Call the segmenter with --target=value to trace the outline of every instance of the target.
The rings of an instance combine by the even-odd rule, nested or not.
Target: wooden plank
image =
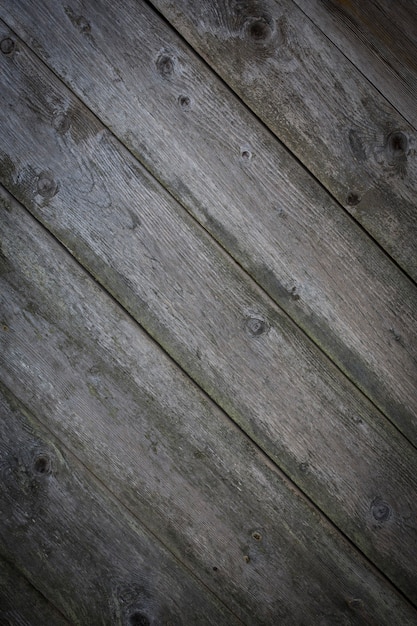
[[[0,557],[0,623],[4,626],[70,626],[70,623],[46,599],[38,590],[29,583],[27,579],[23,576],[7,561]]]
[[[257,287],[180,207],[36,59],[22,48],[9,72],[5,71],[1,97],[3,110],[11,111],[2,126],[3,145],[8,151],[3,159],[2,178],[8,187],[80,260],[210,396],[229,414],[364,552],[412,596],[416,596],[415,572],[409,558],[414,549],[414,526],[401,524],[402,515],[408,516],[408,500],[416,469],[415,450]],[[375,471],[378,467],[378,489],[399,513],[395,534],[383,548],[372,524],[363,523],[376,498]],[[66,133],[54,126],[56,108],[73,111],[71,125]],[[346,498],[346,489],[361,506],[362,516],[357,517]],[[414,344],[410,326],[410,340],[403,345],[405,353]],[[29,131],[20,133],[22,125]]]
[[[97,480],[46,430],[40,427],[36,419],[0,384],[0,403],[2,418],[0,422],[0,438],[2,485],[0,496],[2,515],[0,530],[2,552],[22,570],[33,584],[66,615],[73,624],[89,626],[97,624],[119,625],[124,624],[236,624],[241,623],[182,567],[137,520],[114,500]],[[33,608],[33,624],[42,617],[35,606],[20,607],[24,613]],[[44,621],[43,624],[63,623],[58,621]]]
[[[319,30],[291,0],[264,0],[260,2],[233,0],[201,0],[198,4],[191,0],[153,0],[152,2],[214,69],[317,178],[339,202],[381,245],[416,282],[417,278],[417,219],[415,209],[415,192],[417,184],[416,134],[414,129]]]
[[[403,625],[415,623],[417,613],[318,512],[219,409],[198,389],[115,302],[87,275],[37,223],[3,192],[2,285],[1,377],[21,399],[92,472],[215,593],[246,623],[273,624],[316,624],[322,622],[351,625],[366,622],[391,625],[395,618]],[[402,478],[410,490],[399,488],[393,501],[385,486],[384,466],[395,476],[406,469],[384,444],[384,464],[373,468],[374,476],[366,502],[360,499],[354,485],[346,485],[344,498],[378,544],[387,552],[405,524],[413,524],[404,514],[412,516],[411,480]],[[68,470],[60,460],[55,478],[61,482],[76,476],[75,461],[68,461]],[[79,491],[91,495],[92,488],[81,489],[68,485],[62,498],[62,506]],[[97,530],[98,542],[107,545],[106,530]],[[121,541],[121,561],[133,540]],[[38,451],[44,447],[24,445],[19,448]],[[409,543],[407,559],[412,562],[413,545]],[[183,624],[201,623],[183,617]],[[389,506],[376,499],[388,496]],[[162,563],[161,571],[173,571]],[[309,477],[307,463],[302,471]],[[118,520],[120,512],[110,515]]]
[[[415,288],[321,188],[222,85],[153,12],[139,3],[128,0],[121,6],[99,1],[90,15],[74,4],[66,14],[59,2],[30,3],[21,1],[10,6],[10,21],[36,50],[123,140],[169,190],[299,324],[417,447],[416,341],[415,336],[417,301]],[[56,95],[58,105],[38,100],[39,114],[61,154],[75,129],[80,128],[78,102]],[[21,58],[2,58],[14,84]],[[77,28],[74,15],[87,20],[96,37]],[[25,103],[25,95],[33,90],[31,80],[16,99]],[[179,107],[180,94],[189,96],[194,104]],[[85,172],[81,188],[88,190],[92,183]],[[63,124],[60,136],[51,126]],[[124,36],[115,47],[121,29]],[[54,157],[48,167],[54,172]],[[15,123],[20,124],[18,112]]]
[[[363,2],[359,0],[294,0],[297,5],[366,77],[404,117],[415,129],[417,126],[417,6],[408,0],[405,13],[401,13],[397,1],[394,6],[391,1],[382,0]],[[414,36],[407,36],[407,26],[414,30]]]
[[[49,99],[56,105],[60,97],[70,99],[64,105],[75,110],[76,103],[43,78],[36,65],[29,67],[28,76],[36,76],[36,93],[27,85],[11,100],[24,106],[26,94],[30,94],[30,105],[36,112],[32,122],[27,112],[21,119],[41,133],[40,137],[13,136],[21,121],[9,117],[14,157],[21,148],[17,177],[13,175],[8,183],[28,204],[104,282],[173,355],[315,500],[345,531],[347,505],[342,495],[346,482],[355,485],[357,460],[370,455],[370,465],[380,465],[380,437],[386,437],[384,421],[346,385],[336,373],[327,372],[327,364],[262,297],[246,286],[241,275],[184,217],[174,204],[159,192],[150,197],[148,188],[153,182],[140,171],[91,118],[72,123],[71,137],[62,137],[50,123]],[[364,433],[344,461],[334,457],[335,446],[347,451],[351,446],[352,414],[376,425],[379,435]],[[41,162],[43,172],[55,172],[61,188],[48,205],[48,193],[24,192],[45,179],[35,172]],[[387,563],[391,571],[396,560],[402,570],[409,562],[399,563],[401,550],[409,556],[408,528],[397,539],[400,552],[392,544],[393,558]],[[413,454],[396,438],[396,454],[404,455],[406,466],[413,468]],[[370,470],[359,491],[366,500],[372,474]],[[143,221],[140,237],[131,239],[135,218]],[[406,489],[393,483],[391,471],[386,479],[393,494]],[[367,554],[375,538],[371,535],[362,538]],[[256,334],[272,322],[272,331],[260,339]],[[328,445],[329,427],[337,430],[334,440]],[[314,427],[305,408],[314,406]],[[306,457],[312,466],[310,477],[305,476]],[[90,138],[83,144],[84,152],[79,153],[79,137]],[[86,160],[85,152],[94,155],[94,162]],[[19,84],[15,71],[13,89]],[[79,107],[77,117],[82,120],[83,114]],[[219,285],[218,276],[222,276],[225,284]],[[128,213],[140,205],[140,212]],[[115,223],[113,206],[118,209]],[[183,250],[188,250],[188,265]],[[105,164],[101,171],[97,163]],[[357,519],[354,523],[363,531]]]

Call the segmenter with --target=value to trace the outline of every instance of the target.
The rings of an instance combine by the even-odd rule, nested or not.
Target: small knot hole
[[[388,149],[392,157],[399,157],[405,154],[408,148],[408,141],[407,137],[403,132],[399,131],[395,131],[388,136]]]
[[[0,49],[3,54],[8,55],[12,54],[15,49],[15,42],[10,38],[8,37],[3,39],[0,43]]]
[[[346,204],[350,206],[354,206],[357,205],[360,201],[360,197],[357,193],[353,192],[349,192],[346,198]]]
[[[139,612],[135,612],[130,616],[129,621],[129,626],[149,626],[150,622],[148,618],[143,614]]]
[[[49,458],[45,456],[41,456],[37,457],[34,462],[33,467],[34,471],[38,474],[43,475],[49,474],[51,471],[51,462]]]
[[[174,71],[174,62],[172,57],[165,53],[159,56],[156,62],[156,66],[158,71],[160,75],[166,78],[172,75]]]
[[[185,95],[181,95],[180,97],[179,95],[178,102],[179,106],[184,110],[189,110],[191,107],[191,99],[190,97]]]
[[[392,511],[390,506],[385,502],[381,500],[376,500],[372,503],[371,510],[372,514],[374,518],[377,522],[385,522],[389,520],[391,516]]]

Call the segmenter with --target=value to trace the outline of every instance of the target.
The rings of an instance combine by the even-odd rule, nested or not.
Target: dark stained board
[[[284,477],[243,433],[222,413],[30,215],[3,191],[1,203],[2,219],[1,309],[2,313],[0,362],[1,379],[20,397],[17,402],[5,391],[2,403],[2,454],[6,491],[0,494],[2,510],[7,512],[0,531],[8,555],[36,579],[42,571],[41,590],[53,594],[55,603],[83,624],[105,623],[114,601],[124,616],[142,612],[152,625],[165,623],[161,615],[173,624],[234,623],[231,615],[221,616],[204,593],[196,601],[198,585],[151,538],[157,536],[169,550],[246,623],[267,624],[392,624],[397,618],[403,626],[415,624],[417,612]],[[368,505],[345,493],[350,509],[363,516],[363,523],[383,551],[390,552],[389,544],[410,520],[398,509],[402,495],[386,504],[377,473],[384,469],[374,467],[372,500]],[[386,457],[387,468],[411,486],[403,465]],[[199,601],[201,618],[192,617]],[[411,564],[413,545],[409,544],[407,557]],[[103,620],[88,621],[95,612]],[[119,502],[102,489],[103,484]]]
[[[360,0],[295,0],[295,2],[321,30],[366,77],[416,130],[417,127],[417,4],[409,0],[394,3],[390,0],[369,0],[365,2]]]
[[[417,447],[416,341],[417,293],[415,287],[330,197],[153,12],[139,2],[126,1],[123,6],[96,1],[95,10],[85,11],[77,3],[62,5],[52,1],[38,4],[21,0],[0,11],[34,49],[102,119],[224,247],[396,425]],[[57,151],[46,166],[32,159],[28,167],[40,171],[50,169],[52,177],[58,175],[54,165],[73,140],[85,157],[75,156],[80,177],[66,174],[73,193],[83,194],[99,183],[86,159],[86,167],[79,161],[93,155],[88,132],[83,130],[82,113],[77,101],[57,86],[52,97],[45,100],[32,76],[44,70],[22,48],[1,58],[11,91],[3,110],[15,109],[10,142],[19,142],[25,154],[28,148],[18,130],[25,107],[31,107],[30,120],[40,127],[32,145],[47,135]],[[112,203],[105,184],[97,188],[97,206]],[[49,89],[47,74],[44,83],[43,94]]]
[[[317,178],[339,202],[388,252],[413,279],[417,281],[417,217],[415,208],[417,177],[416,130],[406,120],[307,17],[292,0],[199,0],[154,0],[152,2],[229,85]]]
[[[0,385],[0,444],[2,489],[0,495],[2,518],[0,529],[1,550],[27,577],[73,624],[82,626],[115,625],[129,626],[158,624],[225,624],[241,623],[182,567],[128,511],[117,502],[83,465],[56,440],[7,389]],[[43,607],[38,601],[33,604],[34,620],[21,623],[30,625],[39,623]],[[21,595],[22,610],[17,604],[8,611],[28,613],[27,599]],[[44,626],[66,623],[62,618],[55,621],[44,621]],[[11,620],[11,626],[19,622]]]
[[[63,615],[33,586],[29,582],[11,563],[0,557],[0,624],[3,626],[71,626],[71,623],[65,619]],[[0,459],[1,468],[4,472],[4,460]]]
[[[410,522],[416,507],[411,495],[416,489],[416,451],[264,294],[110,134],[20,42],[15,55],[4,60],[3,89],[0,94],[3,110],[11,111],[2,124],[2,182],[36,215],[125,307],[204,390],[238,423],[354,543],[410,597],[415,598],[415,526]],[[104,334],[105,320],[100,317],[96,323]],[[229,449],[230,466],[238,454]],[[244,606],[244,599],[239,596],[235,606]],[[62,111],[71,111],[70,118],[62,118]],[[30,330],[25,325],[22,337]],[[48,394],[48,384],[41,393]],[[28,131],[20,133],[22,124]]]

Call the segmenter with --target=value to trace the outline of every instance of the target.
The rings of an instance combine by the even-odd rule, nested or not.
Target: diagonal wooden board
[[[0,623],[4,626],[71,626],[70,622],[65,619],[51,603],[33,586],[27,580],[16,568],[4,559],[0,557]]]
[[[2,181],[72,252],[226,412],[268,453],[346,534],[409,596],[415,599],[415,528],[411,521],[416,506],[409,495],[416,491],[415,450],[302,334],[152,178],[52,74],[21,46],[4,76],[0,98],[9,115],[2,123],[2,140],[9,156],[2,159]],[[72,110],[70,127],[57,124],[56,109]]]
[[[417,447],[416,341],[417,289],[404,276],[270,134],[237,100],[150,9],[130,0],[120,5],[96,1],[94,10],[84,16],[78,4],[64,6],[51,0],[35,4],[21,0],[1,12],[52,68],[71,86],[200,222],[325,351]],[[69,132],[77,127],[78,105],[57,95],[56,103],[49,101],[46,123],[55,126],[65,142]],[[20,61],[12,55],[2,59],[14,82],[14,64]],[[85,189],[90,185],[85,172]]]
[[[2,511],[6,512],[0,531],[9,556],[36,581],[43,592],[79,624],[108,623],[113,600],[118,612],[144,611],[151,624],[167,612],[175,624],[215,623],[234,623],[230,615],[224,620],[203,592],[199,600],[202,618],[197,622],[191,613],[196,608],[197,586],[140,525],[144,525],[245,623],[343,623],[414,624],[417,613],[368,563],[199,389],[21,206],[2,190],[1,335],[1,378],[20,400],[3,391],[1,447],[6,490],[0,493]],[[382,544],[399,530],[396,510],[384,516],[384,502],[374,502],[371,510],[364,515]],[[117,497],[117,503],[103,492],[103,485]]]
[[[366,77],[416,130],[417,123],[417,4],[408,0],[395,2],[395,8],[390,0],[373,0],[366,2],[359,0],[352,0],[348,2],[337,0],[293,0],[324,34]]]
[[[283,142],[330,192],[389,253],[413,279],[417,281],[417,220],[415,208],[417,179],[417,149],[416,131],[309,19],[292,0],[264,0],[257,2],[250,0],[152,0],[152,2],[206,61]]]
[[[171,622],[177,624],[237,624],[241,623],[183,568],[128,511],[108,495],[107,491],[76,458],[47,431],[7,389],[0,385],[0,447],[2,459],[2,489],[0,495],[2,518],[0,529],[1,549],[43,594],[73,623],[87,626],[95,624],[159,624]],[[109,471],[117,464],[109,456]],[[94,467],[93,447],[88,462]],[[40,367],[40,362],[35,360],[33,371]],[[97,440],[96,445],[103,445],[104,441]],[[49,383],[45,378],[40,385]]]

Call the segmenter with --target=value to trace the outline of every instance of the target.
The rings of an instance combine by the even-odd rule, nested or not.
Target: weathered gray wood
[[[145,164],[242,265],[400,429],[417,447],[416,340],[417,297],[415,288],[321,188],[235,98],[146,6],[128,0],[121,6],[108,2],[96,2],[93,10],[86,12],[76,4],[71,9],[53,1],[34,4],[20,1],[11,5],[9,20],[38,52],[125,142]],[[68,138],[77,128],[78,105],[57,95],[57,104],[49,100],[46,113],[42,97],[36,106],[60,152],[66,149]],[[14,84],[17,59],[9,57],[2,59]],[[26,95],[38,90],[31,80],[20,87]],[[88,190],[93,182],[84,171],[81,189]],[[107,202],[105,185],[98,203]],[[191,98],[189,104],[178,102],[181,95]],[[15,85],[17,100],[24,97]],[[36,112],[31,123],[38,124]],[[14,123],[20,125],[18,112]],[[87,136],[73,137],[76,142]],[[55,156],[50,162],[52,173]]]
[[[37,420],[0,384],[0,440],[2,488],[0,494],[2,517],[0,528],[1,552],[14,561],[38,589],[62,611],[73,624],[89,626],[103,625],[170,624],[236,624],[241,623],[182,567],[138,521],[114,500],[85,467],[36,421]],[[41,615],[33,605],[34,619],[27,624],[39,623]],[[44,621],[43,625],[52,625],[58,622]],[[22,607],[26,615],[31,606]],[[116,463],[109,458],[111,470]],[[40,365],[35,358],[34,369]]]
[[[93,473],[209,587],[248,624],[309,624],[326,623],[350,625],[366,622],[391,625],[396,618],[403,625],[415,623],[417,612],[381,577],[301,495],[221,411],[177,367],[28,214],[3,192],[2,282],[1,377],[41,420]],[[380,449],[387,471],[402,478],[394,501],[385,484],[384,465],[376,466],[367,501],[360,500],[355,485],[346,485],[344,496],[349,508],[384,551],[390,552],[390,544],[407,524],[412,524],[412,481],[402,460],[394,458],[388,443]],[[59,501],[64,511],[78,504],[71,494],[91,494],[93,487],[80,487],[74,460],[63,461],[53,449],[54,485],[64,491]],[[39,530],[29,519],[40,518],[41,494],[30,489],[31,477],[24,472],[17,473],[29,498],[24,511],[31,507],[24,536]],[[21,463],[29,468],[40,453],[49,458],[51,453],[41,445],[24,443],[18,435]],[[101,553],[114,531],[97,528],[88,533],[92,554]],[[119,545],[122,564],[132,541],[129,534]],[[115,578],[85,564],[96,572],[95,580]],[[414,546],[409,544],[407,558],[411,568]],[[92,504],[89,519],[99,519]],[[183,617],[183,624],[201,623]],[[352,421],[351,436],[354,441],[356,426]],[[302,470],[312,480],[306,462]],[[362,422],[356,427],[365,430],[371,428]],[[161,562],[161,571],[173,571]],[[79,531],[83,537],[87,530],[80,524]],[[36,534],[26,537],[31,546]],[[108,515],[119,520],[120,511]],[[19,532],[14,521],[10,532]],[[363,458],[363,472],[369,471]],[[389,505],[378,499],[388,497]],[[77,505],[82,512],[87,504]],[[157,556],[145,560],[153,563]]]
[[[153,0],[152,4],[157,7],[188,41],[333,195],[397,261],[412,278],[417,281],[417,222],[415,203],[417,181],[416,132],[410,125],[319,30],[291,0],[263,0],[259,2],[235,0]]]
[[[73,97],[53,75],[20,44],[19,53],[4,63],[3,88],[0,94],[1,109],[10,111],[2,124],[2,180],[17,197],[64,242],[71,251],[173,357],[361,549],[411,597],[416,598],[414,555],[415,526],[402,521],[409,516],[409,494],[414,485],[416,465],[415,450],[361,395],[244,274],[88,111]],[[396,513],[391,522],[396,531],[385,542],[368,519],[377,498],[386,499]],[[397,340],[415,372],[412,356],[414,325],[410,322],[410,338]],[[59,118],[62,111],[71,111],[70,127]],[[412,321],[417,312],[405,304],[403,309]]]
[[[27,580],[18,570],[0,556],[0,624],[3,626],[70,626],[70,623],[57,610],[54,606],[50,604],[42,594],[34,587]]]
[[[369,0],[365,2],[358,0],[351,0],[347,2],[340,0],[293,0],[320,29],[393,105],[413,127],[417,127],[417,6],[408,0],[405,12],[400,12],[400,3],[389,0]],[[415,36],[407,36],[407,27],[414,29]]]

